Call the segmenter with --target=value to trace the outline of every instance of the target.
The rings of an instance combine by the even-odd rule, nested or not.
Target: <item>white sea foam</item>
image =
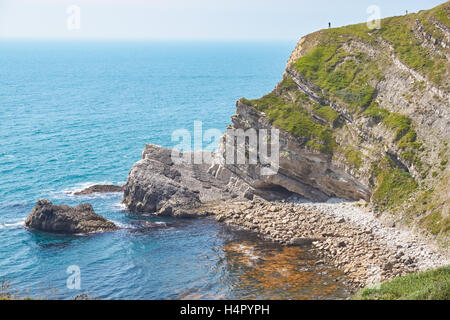
[[[255,261],[260,259],[259,254],[258,256],[255,252],[255,248],[247,245],[241,244],[240,244],[236,247],[238,247],[240,252],[246,256],[249,260]]]
[[[97,181],[93,182],[91,181],[77,184],[71,188],[65,189],[59,191],[51,192],[50,194],[52,199],[71,199],[75,198],[80,199],[90,199],[97,198],[108,199],[117,195],[117,192],[105,193],[94,193],[86,195],[80,195],[76,196],[75,193],[79,192],[88,188],[95,185],[122,185],[125,183],[114,183],[110,181]]]
[[[118,203],[115,203],[111,206],[116,209],[117,209],[117,208],[121,210],[119,211],[126,210],[128,209],[126,205],[125,204],[121,202],[116,202]]]
[[[77,184],[73,187],[69,189],[66,189],[62,190],[62,193],[70,195],[72,195],[77,192],[79,192],[92,186],[97,185],[110,185],[114,184],[110,181],[102,181],[100,182],[86,182]]]
[[[133,226],[129,224],[124,223],[117,221],[113,220],[109,220],[112,222],[117,226],[120,228],[133,228]]]
[[[12,221],[10,222],[6,222],[2,224],[0,224],[0,229],[15,229],[21,227],[23,227],[26,219],[24,217],[24,219]]]
[[[16,158],[15,155],[9,154],[4,154],[2,157],[5,159],[15,159]]]

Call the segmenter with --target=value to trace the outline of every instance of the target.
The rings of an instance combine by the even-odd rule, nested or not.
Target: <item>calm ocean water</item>
[[[0,44],[0,280],[6,280],[22,294],[45,297],[70,298],[80,293],[107,299],[247,298],[280,298],[343,297],[347,294],[338,280],[342,275],[328,266],[313,266],[316,259],[306,248],[283,248],[262,242],[252,235],[228,229],[210,220],[174,220],[140,216],[126,211],[120,204],[121,194],[108,194],[100,196],[74,197],[70,192],[95,183],[123,184],[134,161],[139,160],[145,143],[149,142],[172,147],[171,135],[174,130],[184,128],[193,131],[193,120],[202,120],[204,129],[217,128],[224,131],[234,112],[235,100],[241,97],[256,98],[272,90],[280,79],[294,42],[54,42],[10,41]],[[124,227],[118,232],[94,235],[69,237],[29,231],[23,228],[23,222],[39,198],[50,198],[53,202],[73,205],[83,201],[92,203],[96,211]],[[81,271],[81,290],[67,288],[67,267],[77,265]],[[167,223],[167,227],[152,229],[144,227],[144,221]]]

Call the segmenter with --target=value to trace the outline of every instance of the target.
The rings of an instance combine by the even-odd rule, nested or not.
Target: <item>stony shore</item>
[[[449,264],[450,260],[447,255],[432,248],[429,243],[408,231],[403,231],[396,228],[387,226],[378,220],[371,211],[362,207],[360,203],[354,202],[347,202],[337,199],[331,199],[325,203],[315,203],[296,198],[291,198],[287,201],[271,202],[256,197],[251,201],[230,200],[225,203],[210,204],[203,209],[214,215],[216,220],[223,223],[259,233],[264,238],[286,245],[311,245],[313,249],[323,260],[317,263],[330,263],[344,271],[348,278],[348,285],[356,290],[362,287],[410,273]]]
[[[124,188],[123,203],[132,211],[166,216],[191,218],[212,215],[220,222],[255,232],[267,239],[286,245],[310,245],[317,255],[322,257],[322,263],[335,266],[346,273],[350,287],[355,289],[410,273],[450,264],[448,253],[441,253],[431,247],[429,242],[408,231],[403,231],[393,226],[393,222],[386,218],[388,214],[382,215],[383,223],[370,209],[370,205],[364,200],[346,202],[335,198],[313,202],[293,192],[283,192],[273,187],[275,182],[281,182],[276,179],[270,185],[261,180],[249,180],[247,175],[254,171],[251,167],[241,172],[232,166],[224,166],[220,164],[194,164],[188,161],[175,163],[171,158],[172,150],[155,145],[147,144],[144,150],[142,159],[135,164],[131,170]],[[195,158],[195,153],[184,153],[187,159]],[[305,193],[311,195],[312,189]]]

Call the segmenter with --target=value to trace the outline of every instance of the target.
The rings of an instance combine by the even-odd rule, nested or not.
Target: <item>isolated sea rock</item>
[[[87,195],[97,193],[108,193],[123,192],[124,188],[124,186],[109,185],[93,185],[81,191],[73,193],[75,194],[73,195]]]
[[[34,208],[25,222],[25,226],[29,228],[49,232],[67,234],[87,233],[111,231],[117,230],[118,228],[114,223],[95,213],[91,204],[81,204],[75,207],[73,207],[66,205],[54,205],[49,199],[41,199],[36,204]]]

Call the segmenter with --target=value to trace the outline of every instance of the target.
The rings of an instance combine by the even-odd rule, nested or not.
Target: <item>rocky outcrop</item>
[[[153,213],[164,216],[190,217],[197,215],[196,209],[203,203],[231,198],[231,193],[224,191],[223,182],[207,173],[210,165],[206,163],[194,164],[194,157],[206,158],[212,155],[205,151],[179,153],[180,162],[175,163],[172,159],[173,150],[154,145],[147,144],[143,152],[142,159],[135,164],[130,171],[124,190],[123,201],[131,211]]]
[[[208,203],[232,199],[252,199],[255,195],[267,200],[284,199],[294,193],[311,200],[323,202],[334,197],[350,200],[363,200],[372,202],[375,208],[387,215],[394,211],[407,225],[419,227],[434,235],[448,235],[450,201],[448,197],[450,169],[448,165],[450,136],[448,131],[450,106],[448,57],[450,33],[444,17],[450,11],[448,2],[431,10],[383,20],[381,29],[368,29],[366,24],[318,31],[302,38],[289,59],[283,79],[270,94],[254,100],[240,99],[236,105],[236,114],[214,153],[202,151],[181,153],[184,161],[175,163],[172,158],[173,150],[151,145],[146,146],[142,159],[133,166],[125,186],[123,202],[133,211],[179,216],[190,216],[208,214],[198,209]],[[248,154],[253,147],[244,139],[239,143],[245,147],[236,154],[247,160],[243,164],[227,158],[229,147],[238,147],[239,140],[229,139],[231,131],[269,131],[267,140],[258,139],[257,150],[271,147],[270,134],[275,129],[279,130],[277,167],[273,174],[266,174],[267,163],[251,163]]]
[[[73,194],[75,195],[88,195],[98,193],[112,193],[123,192],[124,188],[124,186],[109,185],[94,185],[80,191]]]
[[[98,232],[113,231],[118,229],[114,223],[95,213],[91,204],[81,204],[75,207],[64,205],[54,205],[50,200],[44,199],[40,199],[36,204],[34,208],[25,222],[25,226],[32,229],[55,233],[70,234],[91,233]]]
[[[275,174],[263,175],[261,171],[263,167],[260,162],[256,165],[246,164],[227,164],[226,157],[227,141],[227,133],[222,137],[210,173],[216,175],[225,168],[234,174],[233,175],[246,182],[249,187],[249,192],[263,196],[271,189],[279,189],[298,194],[315,201],[325,201],[331,197],[338,197],[351,200],[370,199],[371,187],[363,183],[346,171],[344,167],[338,163],[330,161],[330,156],[304,147],[304,142],[284,130],[280,130],[279,137],[279,154],[278,169]],[[228,129],[246,131],[250,129],[260,130],[264,129],[270,132],[274,127],[265,114],[251,106],[238,101],[236,105],[236,115],[232,117],[233,126]]]
[[[244,199],[252,199],[255,194],[269,200],[285,199],[293,193],[287,188],[279,188],[282,184],[277,185],[253,180],[244,174],[226,165],[221,165],[224,160],[219,153],[203,151],[187,152],[182,152],[147,143],[142,155],[142,159],[135,164],[130,171],[124,190],[123,202],[131,211],[146,213],[153,213],[164,216],[189,217],[208,215],[208,212],[197,209],[207,203],[239,198]],[[316,194],[322,194],[318,190]]]
[[[381,29],[368,30],[366,24],[319,31],[302,38],[289,59],[283,79],[270,94],[254,100],[240,99],[236,105],[236,114],[214,153],[201,151],[183,153],[153,145],[146,146],[141,160],[131,169],[124,191],[123,202],[133,211],[184,217],[214,215],[218,221],[256,232],[267,238],[285,245],[310,245],[324,258],[343,270],[357,287],[384,280],[400,275],[449,263],[448,255],[435,252],[423,238],[417,236],[418,231],[434,242],[440,236],[448,252],[450,213],[449,183],[450,169],[448,165],[450,136],[449,126],[450,116],[449,71],[450,29],[441,18],[450,11],[450,1],[432,10],[383,20]],[[260,149],[273,149],[272,132],[279,129],[277,169],[268,175],[266,169],[273,164],[259,154],[256,163],[252,163],[250,153]],[[256,146],[250,142],[250,137],[234,140],[235,131],[259,134]],[[355,203],[325,203],[332,198],[361,201],[367,211],[355,207]],[[319,203],[298,203],[287,200],[294,194]],[[261,139],[260,131],[267,131],[269,135]],[[238,149],[229,159],[229,149]],[[234,157],[246,160],[237,164]],[[399,231],[399,226],[408,231]]]

